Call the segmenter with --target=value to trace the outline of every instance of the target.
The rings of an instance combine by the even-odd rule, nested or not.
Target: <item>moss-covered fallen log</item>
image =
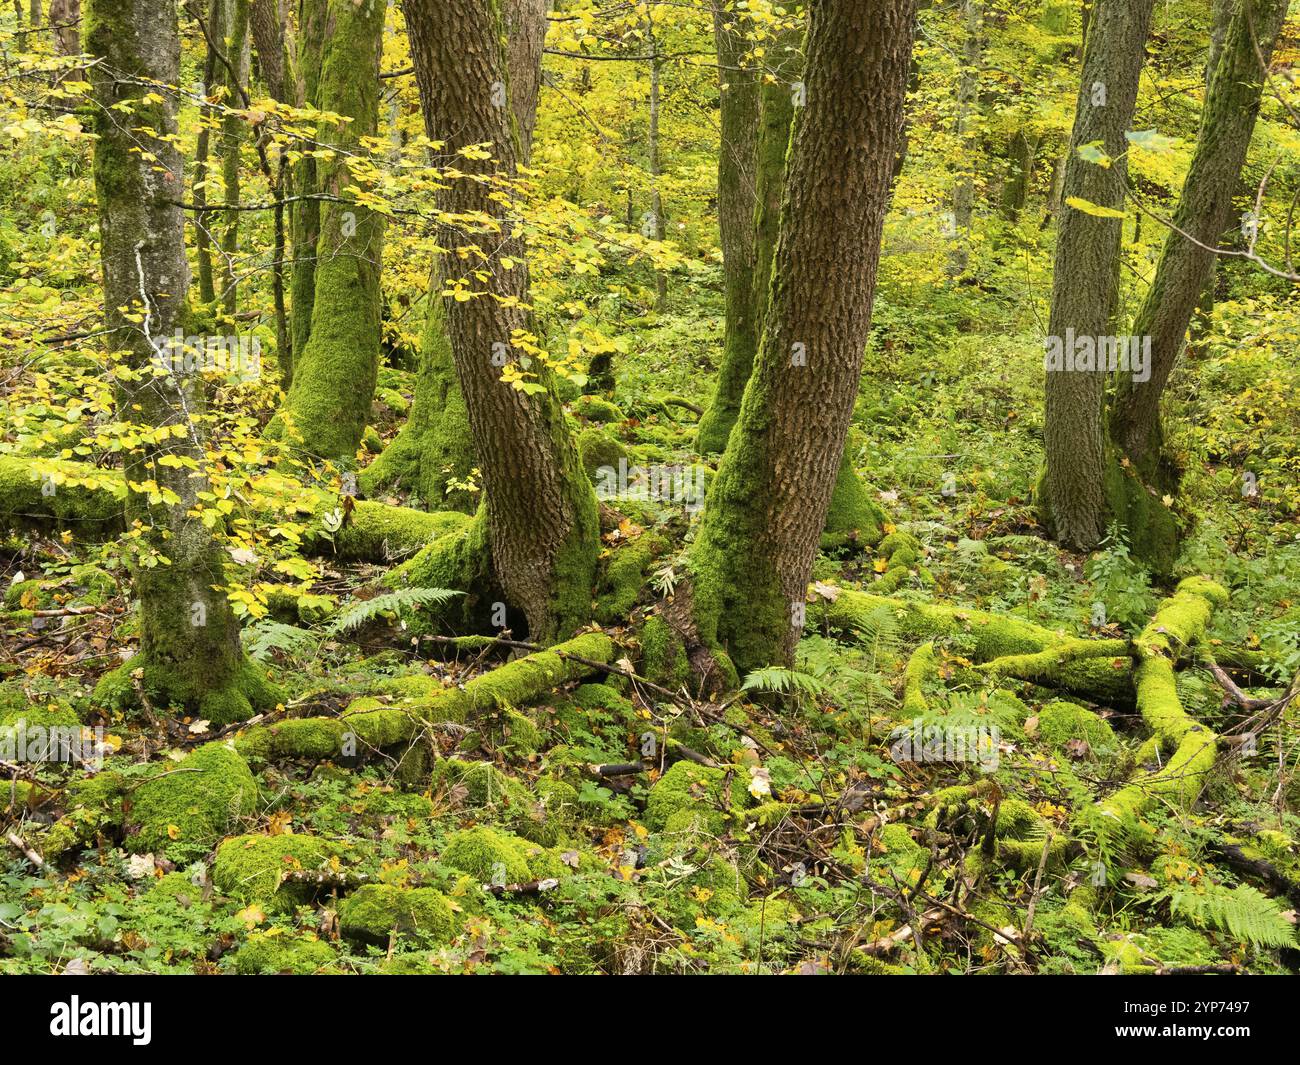
[[[1183,707],[1177,693],[1175,667],[1181,657],[1202,640],[1214,609],[1228,604],[1228,592],[1221,586],[1200,576],[1181,581],[1174,595],[1164,602],[1133,644],[1136,665],[1135,676],[1138,709],[1152,736],[1143,750],[1149,757],[1166,756],[1160,769],[1142,773],[1129,784],[1104,800],[1087,815],[1099,832],[1132,825],[1136,818],[1158,800],[1167,800],[1181,809],[1189,809],[1200,794],[1215,763],[1218,738],[1212,730],[1192,718]]]
[[[813,621],[820,619],[827,627],[854,632],[876,611],[889,611],[904,640],[926,642],[944,638],[957,646],[959,654],[978,666],[990,677],[1021,679],[1117,707],[1133,706],[1135,699],[1134,681],[1126,643],[1118,640],[1089,641],[1018,618],[970,608],[892,598],[844,588],[818,588],[810,614]]]
[[[519,658],[466,682],[463,686],[440,689],[387,705],[377,696],[357,699],[337,717],[302,718],[253,727],[238,737],[234,746],[247,758],[258,761],[272,761],[279,758],[325,759],[356,756],[413,741],[426,727],[449,723],[464,724],[483,711],[523,706],[544,697],[557,685],[586,676],[593,670],[587,662],[611,663],[616,651],[613,641],[602,633],[585,633],[554,647]]]

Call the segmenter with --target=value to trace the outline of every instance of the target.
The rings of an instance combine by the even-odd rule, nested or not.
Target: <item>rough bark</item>
[[[1122,207],[1127,176],[1125,132],[1131,128],[1154,0],[1098,0],[1093,27],[1086,44],[1069,153],[1065,165],[1064,194],[1114,211]],[[1102,408],[1107,372],[1049,367],[1046,373],[1045,453],[1046,469],[1041,491],[1043,515],[1058,542],[1073,549],[1092,550],[1105,536],[1109,515],[1106,489],[1107,461]],[[1068,329],[1076,336],[1096,338],[1114,334],[1118,300],[1122,218],[1099,217],[1065,205],[1059,220],[1048,335],[1063,343]],[[1078,149],[1098,142],[1111,161],[1108,168],[1082,158]]]
[[[369,495],[390,487],[414,488],[426,505],[472,512],[475,504],[470,493],[457,485],[465,482],[476,463],[473,439],[446,332],[444,311],[437,295],[442,283],[437,266],[430,281],[430,309],[422,339],[419,371],[410,414],[396,438],[363,474],[360,484]],[[547,0],[510,0],[503,7],[507,35],[508,95],[518,137],[521,164],[530,158],[541,80],[541,50],[546,31]],[[426,110],[426,133],[435,140],[437,124]]]
[[[512,604],[524,613],[533,636],[549,641],[587,620],[599,541],[596,501],[567,428],[552,374],[539,359],[522,366],[514,340],[529,327],[527,250],[491,185],[480,180],[463,179],[450,181],[439,197],[441,209],[457,216],[487,216],[483,224],[467,223],[443,239],[466,253],[477,277],[455,277],[466,269],[457,258],[444,263],[447,284],[463,283],[471,298],[445,301],[447,332],[482,472],[493,567]],[[405,8],[417,81],[426,121],[450,157],[466,144],[490,144],[494,159],[479,161],[456,156],[458,167],[482,176],[514,177],[520,153],[512,111],[501,106],[493,88],[505,84],[506,64],[500,7],[492,0],[408,0]],[[533,390],[520,390],[501,378],[506,369],[531,373]]]
[[[1143,383],[1121,376],[1110,418],[1110,435],[1143,476],[1153,477],[1161,457],[1163,435],[1159,412],[1160,399],[1181,350],[1196,303],[1214,269],[1214,251],[1229,222],[1238,183],[1259,110],[1265,75],[1259,60],[1269,63],[1288,6],[1286,0],[1243,0],[1233,16],[1209,87],[1193,159],[1154,277],[1136,317],[1133,334],[1151,338],[1151,373]]]
[[[176,427],[164,442],[146,443],[126,457],[126,515],[142,529],[135,556],[135,591],[140,603],[140,652],[123,670],[143,669],[142,686],[160,701],[180,704],[215,722],[247,717],[253,707],[273,704],[277,694],[241,653],[238,624],[223,590],[223,551],[210,530],[192,513],[208,483],[203,471],[207,459],[200,428],[204,399],[202,377],[179,362],[159,358],[164,342],[185,328],[190,271],[185,257],[183,212],[176,204],[183,181],[183,163],[173,140],[177,131],[174,97],[160,94],[146,102],[150,82],[170,86],[178,82],[180,49],[174,0],[99,0],[87,6],[87,52],[104,61],[91,69],[97,112],[94,175],[99,212],[105,319],[115,349],[125,352],[125,364],[141,374],[118,378],[118,403],[123,416],[153,428]],[[110,109],[126,103],[133,107],[131,124],[110,120]],[[141,137],[157,162],[148,162],[141,152]],[[149,371],[160,364],[170,372],[158,376]],[[141,132],[142,126],[158,132],[153,138]]]
[[[252,0],[250,12],[250,28],[262,78],[270,95],[279,102],[290,102],[289,84],[286,75],[286,63],[284,41],[284,32],[277,0]]]
[[[960,277],[968,269],[971,238],[971,227],[975,196],[974,173],[970,168],[974,157],[971,133],[972,117],[978,102],[980,70],[983,60],[983,28],[984,8],[980,0],[965,0],[962,65],[957,94],[957,112],[954,133],[959,143],[960,155],[967,160],[953,190],[954,243],[950,252],[947,270],[950,277]]]
[[[691,583],[686,596],[694,631],[688,634],[698,667],[708,657],[721,664],[725,652],[740,671],[790,659],[802,622],[804,593],[843,454],[869,328],[880,243],[910,63],[914,0],[830,0],[811,9],[807,43],[806,104],[797,112],[768,308],[760,350],[689,560]]]
[[[302,352],[310,335],[315,288],[317,245],[320,229],[320,201],[310,198],[318,193],[317,159],[305,154],[293,166],[293,191],[300,199],[292,205],[290,220],[290,234],[293,259],[290,282],[291,343],[294,353]],[[328,8],[327,0],[301,0],[298,18],[298,62],[294,77],[295,103],[300,106],[318,107],[318,90],[326,43],[325,36]],[[302,145],[302,152],[310,151],[312,145]],[[285,381],[284,388],[289,388],[292,381]]]
[[[525,166],[529,163],[541,84],[542,50],[547,28],[547,12],[550,0],[504,0],[502,7],[507,39],[507,63],[509,98],[519,137],[519,163]]]
[[[307,455],[351,466],[367,422],[377,376],[381,335],[380,276],[384,222],[381,216],[352,201],[344,190],[361,180],[348,161],[348,153],[365,152],[361,141],[376,134],[378,122],[379,72],[385,12],[384,5],[373,0],[357,5],[348,0],[328,0],[322,28],[325,45],[315,103],[321,110],[350,118],[346,123],[321,120],[316,139],[336,149],[334,157],[316,162],[315,184],[323,196],[343,198],[320,200],[319,233],[316,241],[310,334],[301,348],[294,339],[293,382],[273,431]]]
[[[212,257],[212,238],[210,230],[209,213],[204,210],[207,203],[207,188],[211,173],[211,131],[209,123],[210,115],[205,112],[200,115],[201,126],[197,137],[192,197],[196,208],[191,221],[194,228],[200,302],[207,306],[214,305],[216,297]],[[205,42],[205,55],[203,67],[202,93],[205,98],[213,94],[217,75],[217,51],[210,42]],[[223,0],[211,0],[206,13],[208,31],[216,41],[220,32],[218,28],[224,24],[224,11]]]

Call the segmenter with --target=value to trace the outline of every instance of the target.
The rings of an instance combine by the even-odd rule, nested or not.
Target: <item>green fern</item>
[[[306,629],[291,625],[283,624],[269,619],[265,619],[250,627],[244,637],[244,646],[250,657],[260,662],[267,662],[275,651],[290,657],[300,652],[304,646],[314,640],[314,634]]]
[[[378,596],[355,604],[340,613],[325,630],[327,635],[337,635],[355,630],[385,614],[393,614],[399,617],[405,611],[420,607],[443,604],[465,593],[458,591],[434,588],[409,588]]]
[[[828,690],[827,685],[817,678],[803,672],[777,667],[766,667],[751,672],[746,677],[742,685],[742,690],[765,692],[780,694],[798,694],[810,697],[816,697],[826,694]]]
[[[1209,926],[1227,932],[1239,940],[1257,947],[1297,947],[1296,929],[1284,916],[1280,904],[1247,884],[1230,889],[1217,884],[1199,890],[1183,887],[1172,888],[1168,894],[1171,912],[1202,928]]]

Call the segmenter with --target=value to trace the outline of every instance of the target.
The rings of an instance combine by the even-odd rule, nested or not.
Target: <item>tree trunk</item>
[[[240,176],[241,149],[247,124],[239,114],[224,114],[221,123],[221,147],[224,201],[232,207],[224,212],[220,245],[221,257],[222,308],[229,317],[235,315],[238,305],[238,280],[235,270],[241,214],[238,208],[241,195]],[[242,108],[249,70],[249,0],[233,0],[233,6],[229,9],[224,45],[225,62],[221,66],[222,81],[227,90],[222,101],[226,108]]]
[[[1194,155],[1153,280],[1136,317],[1133,333],[1142,338],[1150,337],[1151,361],[1149,379],[1137,382],[1132,375],[1120,376],[1110,420],[1111,436],[1143,477],[1153,477],[1160,461],[1163,436],[1159,413],[1159,401],[1183,345],[1195,304],[1215,266],[1214,250],[1232,215],[1234,197],[1258,113],[1265,76],[1259,61],[1269,62],[1288,6],[1287,0],[1242,0],[1231,21],[1207,96]]]
[[[717,196],[720,239],[723,255],[726,309],[723,351],[715,395],[698,428],[697,446],[702,454],[721,452],[738,414],[744,388],[750,374],[758,340],[755,320],[757,281],[755,256],[756,182],[764,180],[758,174],[756,153],[759,136],[759,80],[754,69],[741,69],[748,49],[748,20],[734,11],[726,10],[722,0],[715,0],[713,13],[720,96],[720,137]],[[776,170],[776,196],[779,208],[779,189],[791,115],[790,107],[777,103],[782,115],[772,117],[779,128],[769,149],[780,157],[767,168]],[[783,84],[770,87],[770,94],[787,101],[791,89]]]
[[[689,560],[690,584],[681,590],[668,616],[676,623],[684,613],[691,623],[685,634],[696,670],[728,681],[727,655],[740,671],[790,659],[802,625],[807,582],[843,454],[868,334],[882,231],[909,72],[914,0],[826,0],[810,9],[804,106],[797,111],[769,301],[759,353]]]
[[[157,701],[177,703],[218,724],[239,719],[276,702],[279,695],[241,654],[238,624],[224,592],[223,550],[197,512],[199,494],[208,491],[205,448],[200,429],[204,400],[202,378],[185,360],[174,338],[185,334],[189,272],[185,254],[183,211],[174,204],[183,185],[183,163],[174,142],[177,131],[174,96],[152,93],[151,84],[174,85],[178,82],[180,48],[174,0],[95,0],[87,6],[86,49],[100,61],[91,71],[96,101],[94,176],[98,203],[106,328],[135,375],[117,378],[120,415],[151,428],[176,427],[165,442],[144,444],[126,456],[127,515],[142,531],[134,546],[135,590],[141,605],[140,654],[105,680],[103,693],[131,691],[133,670],[142,668],[141,686]],[[133,103],[131,123],[111,121],[115,106]]]
[[[321,205],[318,200],[308,198],[296,201],[291,208],[290,231],[293,259],[290,282],[291,347],[294,354],[304,351],[311,331]],[[295,103],[300,106],[318,107],[319,103],[319,85],[326,45],[328,0],[301,0],[298,22],[298,61],[294,85]],[[293,167],[293,192],[298,197],[313,197],[319,192],[317,176],[318,160],[306,154]],[[311,145],[302,145],[302,151],[310,150]],[[292,382],[284,382],[287,390]]]
[[[650,87],[647,146],[648,150],[648,162],[651,185],[651,231],[648,235],[661,242],[666,238],[666,227],[663,210],[660,182],[662,171],[660,135],[659,131],[661,84],[661,63],[658,43],[654,33],[653,8],[647,8],[646,23],[646,39],[650,57]],[[657,307],[661,312],[665,307],[667,296],[667,277],[663,269],[655,269]]]
[[[80,0],[51,0],[49,18],[49,22],[53,32],[55,54],[62,57],[79,55],[81,51],[80,30],[81,7]],[[79,68],[75,68],[62,74],[59,81],[82,81],[86,79],[86,70]]]
[[[193,180],[192,197],[196,208],[191,223],[194,227],[200,303],[208,307],[214,306],[216,298],[211,247],[212,243],[210,214],[204,210],[207,203],[207,188],[211,173],[211,116],[201,103],[200,108],[200,127],[196,144],[195,171]],[[206,25],[212,41],[206,43],[201,94],[205,99],[213,95],[217,73],[217,49],[212,42],[219,42],[225,20],[223,0],[211,0],[206,15]]]
[[[974,139],[971,135],[972,117],[978,101],[979,80],[982,61],[983,5],[981,0],[964,0],[964,19],[963,62],[957,91],[957,115],[954,132],[959,144],[960,155],[963,160],[962,171],[953,190],[954,243],[949,255],[947,270],[949,276],[955,278],[965,274],[969,264],[972,219],[974,204]]]
[[[504,0],[502,7],[507,38],[507,64],[510,105],[516,123],[519,142],[519,163],[525,166],[529,163],[541,84],[542,50],[547,28],[547,11],[550,0]]]
[[[1154,0],[1098,0],[1084,56],[1070,148],[1065,165],[1064,194],[1113,210],[1122,208],[1127,177],[1125,132],[1131,128]],[[1105,535],[1109,513],[1106,496],[1107,461],[1102,420],[1103,396],[1107,375],[1104,369],[1076,369],[1071,365],[1047,365],[1045,426],[1046,471],[1040,494],[1040,508],[1046,523],[1060,544],[1078,550],[1092,550]],[[1058,227],[1048,345],[1067,345],[1067,334],[1096,340],[1114,333],[1118,302],[1122,218],[1100,217],[1063,205]],[[1079,148],[1098,142],[1111,160],[1108,168],[1080,157]]]
[[[427,507],[472,512],[476,505],[475,496],[463,486],[476,465],[473,439],[450,348],[441,297],[442,275],[436,267],[430,281],[430,308],[421,344],[420,367],[410,413],[398,436],[363,473],[359,484],[369,496],[391,486],[414,488]],[[508,0],[503,9],[506,22],[509,100],[519,141],[521,162],[530,158],[541,79],[541,51],[547,27],[547,0]],[[441,138],[436,124],[426,109],[426,132],[431,140]]]
[[[368,420],[377,375],[381,335],[380,274],[384,223],[381,216],[351,201],[344,190],[359,180],[344,153],[364,153],[363,139],[376,135],[378,122],[379,67],[386,7],[376,0],[355,4],[350,0],[328,0],[322,30],[326,44],[317,87],[319,109],[350,118],[346,123],[321,121],[316,138],[339,152],[334,157],[317,161],[315,182],[322,196],[343,197],[343,202],[321,200],[314,275],[310,335],[300,349],[295,337],[293,379],[276,431],[307,455],[351,466]]]
[[[281,152],[271,190],[276,204],[273,214],[274,260],[272,266],[273,297],[276,320],[276,354],[281,373],[281,384],[286,391],[291,387],[293,357],[291,332],[285,298],[285,262],[287,246],[285,198],[290,191],[290,173],[286,155]],[[278,0],[252,0],[250,12],[250,30],[262,77],[272,98],[286,104],[296,104],[285,46],[285,30]]]
[[[460,216],[487,215],[494,223],[462,227],[454,236],[454,245],[468,250],[476,277],[456,277],[465,268],[457,258],[444,263],[447,283],[472,294],[465,300],[445,300],[448,336],[483,476],[490,547],[495,572],[512,605],[524,612],[530,630],[537,639],[553,640],[588,620],[599,542],[596,500],[567,427],[551,371],[540,359],[523,360],[515,343],[530,326],[526,248],[509,220],[510,207],[493,198],[491,184],[460,178],[439,193],[440,209]],[[426,126],[460,168],[481,175],[514,176],[520,152],[512,114],[494,90],[506,82],[506,60],[501,12],[497,0],[406,0],[407,27]],[[493,160],[471,160],[454,153],[471,144],[490,144]],[[502,374],[523,372],[528,389],[517,389]]]

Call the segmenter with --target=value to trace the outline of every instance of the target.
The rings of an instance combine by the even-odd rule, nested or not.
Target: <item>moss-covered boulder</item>
[[[450,900],[440,892],[430,888],[404,889],[385,884],[364,885],[342,901],[338,910],[340,932],[346,937],[364,942],[386,944],[394,931],[434,942],[446,943],[456,935],[460,922]]]
[[[451,834],[441,856],[444,863],[476,878],[482,883],[513,884],[549,877],[558,877],[563,870],[563,865],[543,848],[518,836],[484,826],[477,826]]]
[[[201,746],[178,763],[158,766],[158,773],[134,791],[127,821],[127,845],[134,853],[158,852],[175,861],[191,860],[207,852],[241,818],[251,815],[257,808],[257,785],[247,764],[230,743],[216,742]]]
[[[235,971],[240,975],[270,975],[274,974],[309,975],[330,971],[336,966],[337,956],[329,944],[310,935],[296,935],[279,928],[273,928],[263,932],[253,932],[235,955]]]
[[[646,803],[645,824],[654,831],[673,832],[687,829],[693,821],[698,821],[701,830],[720,836],[743,816],[744,810],[752,804],[752,798],[740,776],[721,768],[711,768],[687,761],[680,761],[673,764],[651,788]]]
[[[1080,755],[1104,753],[1113,749],[1116,743],[1114,733],[1108,722],[1092,711],[1069,701],[1052,701],[1039,710],[1037,730],[1042,739],[1055,750],[1062,750],[1067,748]]]
[[[608,431],[596,426],[589,426],[578,434],[576,442],[584,470],[595,483],[597,472],[603,467],[618,469],[620,460],[628,457],[628,449]]]
[[[616,423],[622,421],[624,417],[623,411],[613,403],[594,395],[585,394],[578,397],[573,403],[571,409],[575,415],[589,422],[608,423]]]
[[[326,873],[342,854],[342,848],[333,842],[306,835],[282,834],[278,835],[243,835],[226,840],[217,849],[212,871],[213,884],[218,890],[242,903],[257,902],[269,910],[285,910],[309,901],[319,886],[309,879],[301,880],[293,879],[294,874]]]

